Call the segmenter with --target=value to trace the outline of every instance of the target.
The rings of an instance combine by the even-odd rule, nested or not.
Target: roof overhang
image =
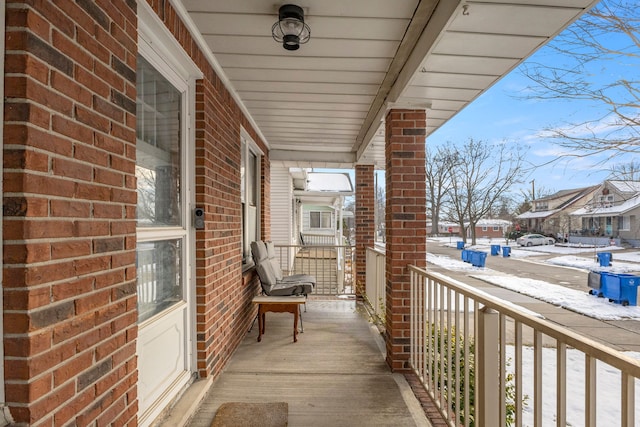
[[[596,0],[485,0],[481,1],[429,0],[302,0],[295,2],[305,10],[305,22],[311,27],[311,40],[296,51],[286,51],[271,38],[270,30],[277,17],[279,3],[268,0],[171,0],[223,82],[269,148],[271,159],[286,166],[307,167],[351,167],[358,162],[384,168],[384,117],[389,108],[427,109],[427,135],[436,130],[595,4]]]

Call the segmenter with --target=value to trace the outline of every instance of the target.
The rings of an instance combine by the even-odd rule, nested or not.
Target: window
[[[242,212],[242,222],[243,242],[242,246],[243,254],[243,264],[249,264],[252,262],[250,249],[250,243],[260,238],[260,207],[259,203],[260,199],[260,182],[259,184],[261,155],[254,143],[247,137],[243,135],[241,147],[241,190]]]
[[[617,218],[618,230],[622,231],[626,231],[630,230],[630,216],[620,216]]]
[[[487,231],[488,230],[487,226],[482,226],[482,231]]]
[[[332,229],[332,212],[326,212],[311,211],[309,214],[309,221],[310,219],[309,227],[312,229]]]
[[[137,88],[136,173],[138,198],[137,207],[137,229],[138,239],[136,257],[138,276],[137,283],[139,322],[143,322],[170,307],[184,300],[184,280],[183,268],[185,231],[183,221],[183,180],[182,176],[183,148],[183,93],[171,83],[149,62],[140,55],[137,61]]]
[[[499,226],[493,226],[493,231],[499,231],[500,227],[499,229]]]

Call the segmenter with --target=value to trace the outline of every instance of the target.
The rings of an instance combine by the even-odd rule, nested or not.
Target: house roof
[[[607,183],[612,187],[619,193],[640,193],[640,181],[632,181],[612,180],[608,180]]]
[[[338,204],[343,197],[352,196],[354,192],[349,174],[345,173],[326,173],[308,172],[306,180],[306,189],[295,189],[293,193],[300,200],[306,203],[315,203],[330,206]]]
[[[572,196],[558,205],[554,209],[550,209],[538,211],[527,211],[515,217],[518,219],[540,219],[549,217],[572,205],[590,192],[596,189],[598,185],[575,189],[560,190],[552,195],[540,199],[536,199],[535,202],[548,200],[553,200],[568,196]]]
[[[350,177],[347,173],[320,173],[310,172],[307,176],[307,191],[312,192],[340,192],[353,193],[353,188]]]
[[[557,212],[558,212],[558,209],[552,209],[554,210],[535,211],[537,212],[528,211],[516,216],[517,219],[529,219],[542,218],[546,218],[552,215]]]
[[[476,224],[476,226],[507,226],[511,225],[511,222],[507,220],[487,218],[488,219],[480,219]]]
[[[574,216],[583,216],[602,217],[623,215],[628,212],[636,208],[640,207],[640,194],[639,194],[617,205],[603,205],[594,207],[590,205],[577,210],[570,214]]]
[[[299,0],[312,34],[310,41],[294,51],[286,50],[271,37],[271,27],[277,20],[279,3],[272,0],[180,0],[172,3],[232,96],[268,147],[270,161],[293,167],[351,168],[356,162],[384,168],[385,115],[390,108],[427,109],[427,136],[449,120],[595,4],[598,0],[512,0],[456,1],[434,0]]]

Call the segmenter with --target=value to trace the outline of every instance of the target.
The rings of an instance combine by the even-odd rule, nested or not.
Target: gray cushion
[[[275,249],[272,242],[255,241],[251,243],[251,249],[254,260],[256,264],[256,271],[260,279],[264,293],[268,295],[278,296],[305,295],[312,293],[316,280],[314,276],[301,274],[294,275],[283,278],[279,263],[275,255]]]
[[[309,283],[313,285],[317,284],[316,283],[316,279],[315,276],[304,274],[296,274],[288,276],[287,276],[282,279],[283,282],[302,282]]]
[[[273,242],[265,242],[265,245],[267,253],[267,260],[271,263],[273,271],[275,275],[277,280],[283,280],[283,275],[282,270],[280,266],[279,260],[277,258],[275,248]]]
[[[251,250],[254,261],[256,264],[260,264],[260,263],[268,258],[268,254],[267,249],[263,241],[255,241],[251,243]]]

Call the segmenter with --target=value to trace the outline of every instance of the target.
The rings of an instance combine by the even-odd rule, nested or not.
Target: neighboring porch
[[[309,274],[315,276],[317,280],[314,294],[327,296],[346,295],[354,295],[355,291],[353,270],[355,251],[355,247],[348,245],[337,245],[321,242],[316,244],[292,245],[275,245],[277,256],[280,262],[280,267],[286,275],[293,274]]]
[[[323,299],[311,297],[303,317],[304,333],[298,335],[298,343],[293,343],[291,333],[292,319],[289,313],[267,313],[266,332],[261,342],[257,342],[257,322],[241,343],[229,364],[217,379],[187,425],[194,427],[209,427],[219,406],[225,402],[287,402],[289,407],[289,426],[384,426],[393,425],[412,426],[432,426],[402,374],[391,373],[385,359],[383,339],[378,330],[368,319],[361,305],[352,299]],[[161,425],[175,427],[196,405],[183,407],[179,405]]]

